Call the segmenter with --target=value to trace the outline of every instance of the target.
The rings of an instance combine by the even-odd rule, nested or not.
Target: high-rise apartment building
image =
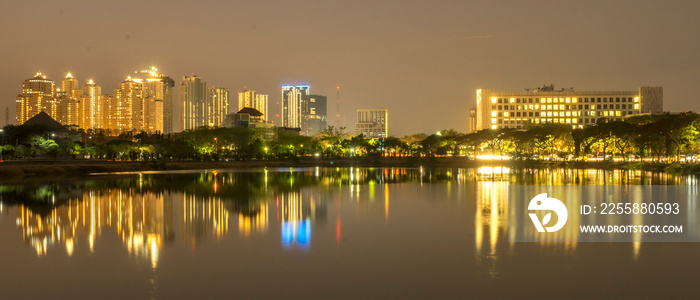
[[[363,134],[367,138],[386,138],[388,135],[388,130],[387,109],[361,109],[357,111],[357,122],[355,128],[355,134],[358,135]]]
[[[119,84],[119,88],[114,91],[114,101],[109,103],[117,106],[109,109],[114,112],[113,118],[110,122],[112,131],[116,134],[124,133],[130,131],[137,133],[142,130],[143,118],[143,102],[142,98],[143,92],[143,85],[141,81],[130,76]]]
[[[174,84],[174,80],[168,76],[158,73],[158,69],[152,66],[150,69],[137,72],[137,77],[143,81],[144,114],[144,128],[150,132],[156,131],[168,134],[173,132],[173,103],[172,99]]]
[[[226,115],[229,113],[229,91],[225,88],[216,87],[212,87],[209,92],[209,99],[207,116],[208,122],[208,126],[213,127],[223,127],[225,124]]]
[[[303,112],[302,107],[302,96],[309,95],[309,85],[284,85],[282,88],[282,101],[281,105],[282,113],[282,127],[297,128],[301,128]]]
[[[268,95],[264,94],[259,94],[255,91],[246,89],[246,90],[239,92],[238,101],[238,111],[239,111],[246,107],[253,108],[262,113],[261,119],[268,122]]]
[[[22,86],[22,93],[16,97],[16,116],[15,118],[17,125],[20,125],[43,110],[53,117],[55,117],[55,111],[50,111],[55,108],[54,101],[55,85],[54,81],[48,79],[39,71],[35,76],[23,81]]]
[[[643,113],[658,113],[663,111],[663,87],[641,87],[635,91],[585,91],[581,92],[570,89],[554,90],[554,86],[550,85],[522,92],[495,92],[489,89],[476,89],[476,113],[470,123],[475,124],[474,130],[509,128],[523,129],[530,124],[557,123],[570,125],[574,128],[582,128],[587,125],[595,124],[601,118],[620,120],[627,116]]]
[[[101,87],[95,83],[92,79],[89,79],[87,83],[82,88],[82,94],[80,106],[81,106],[81,114],[79,122],[79,127],[85,129],[96,129],[103,128],[102,123],[103,115],[104,117],[102,98]]]
[[[302,95],[302,121],[301,132],[308,136],[312,136],[326,129],[327,125],[327,97],[320,95]]]
[[[207,103],[209,98],[207,85],[200,77],[194,76],[184,76],[179,87],[179,99],[182,127],[183,130],[193,130],[203,126],[208,126],[207,113],[208,106]]]
[[[58,111],[55,120],[64,125],[79,126],[81,117],[80,112],[80,105],[82,97],[82,90],[79,86],[78,80],[74,78],[72,74],[69,71],[61,83],[61,89],[56,94],[58,105]]]
[[[16,121],[21,124],[42,110],[63,125],[74,125],[87,130],[105,129],[107,134],[120,134],[128,131],[137,132],[143,131],[149,133],[163,132],[165,124],[163,119],[167,109],[172,116],[172,89],[175,83],[170,77],[157,73],[155,66],[145,71],[135,72],[137,77],[128,76],[126,80],[119,84],[119,88],[115,90],[114,97],[102,94],[101,87],[91,79],[80,88],[78,80],[69,72],[61,83],[61,88],[56,88],[53,82],[40,73],[23,83],[23,93],[17,97],[17,108]],[[172,117],[170,124],[172,131]]]

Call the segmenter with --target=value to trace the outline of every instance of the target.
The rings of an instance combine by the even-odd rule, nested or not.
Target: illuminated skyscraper
[[[89,79],[87,83],[82,88],[82,95],[80,107],[81,113],[79,123],[79,127],[85,129],[95,129],[102,128],[102,118],[103,114],[102,107],[102,100],[101,87],[95,84],[93,80]]]
[[[141,121],[143,103],[142,98],[142,92],[143,86],[141,81],[132,79],[129,75],[125,81],[121,82],[118,89],[114,91],[115,96],[116,108],[112,107],[112,111],[116,112],[114,120],[112,123],[112,131],[116,134],[118,134],[130,131],[139,132],[141,129],[142,119]]]
[[[61,91],[56,93],[56,99],[58,107],[58,111],[55,120],[64,125],[69,125],[78,126],[80,122],[80,103],[82,96],[82,91],[79,87],[79,83],[69,71],[61,83]]]
[[[70,72],[68,73],[67,73],[63,81],[62,82],[61,91],[66,93],[66,95],[76,100],[79,100],[82,96],[82,92],[79,87],[79,83],[77,79],[76,80]]]
[[[388,135],[388,123],[387,118],[388,116],[387,109],[361,109],[357,111],[357,122],[355,128],[355,134],[358,135],[363,134],[367,138],[386,138]]]
[[[239,92],[238,105],[238,111],[246,107],[254,108],[263,114],[262,118],[264,121],[268,121],[268,95],[264,94],[259,94],[255,91],[251,90],[246,90]]]
[[[209,90],[205,82],[200,77],[194,76],[184,76],[179,87],[179,97],[180,111],[183,131],[186,130],[193,130],[202,126],[208,126],[207,113],[208,106],[207,103]]]
[[[55,85],[53,81],[48,79],[39,71],[34,77],[26,80],[22,84],[22,93],[16,97],[16,121],[17,125],[21,125],[29,119],[40,112],[45,111],[50,115],[55,118],[55,111],[51,111],[54,100]]]
[[[297,128],[301,128],[302,124],[302,117],[303,113],[302,108],[302,96],[309,95],[309,85],[284,85],[282,88],[282,127]]]
[[[223,127],[225,122],[226,115],[228,114],[229,108],[229,92],[227,89],[223,88],[212,87],[209,92],[208,115],[208,126],[217,127]]]
[[[152,132],[173,133],[173,106],[172,97],[174,85],[174,80],[166,75],[159,74],[157,68],[152,67],[148,70],[140,71],[137,76],[143,79],[144,117],[144,130],[148,132]]]

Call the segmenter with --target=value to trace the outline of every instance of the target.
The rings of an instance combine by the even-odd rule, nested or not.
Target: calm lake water
[[[0,185],[0,299],[133,299],[302,298],[341,299],[550,298],[700,298],[700,243],[508,243],[507,191],[510,184],[651,185],[697,185],[697,178],[636,171],[506,169],[485,167],[477,169],[328,168],[195,171],[90,176],[81,181],[56,181],[22,185]]]

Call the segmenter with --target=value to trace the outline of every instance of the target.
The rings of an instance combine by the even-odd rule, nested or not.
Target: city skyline
[[[153,3],[139,4],[136,11],[115,3],[57,3],[40,1],[34,5],[19,3],[5,3],[0,25],[14,30],[3,31],[0,36],[7,45],[23,45],[20,52],[11,46],[0,50],[4,68],[0,72],[0,109],[14,115],[13,100],[17,94],[16,83],[39,70],[54,78],[66,70],[80,75],[80,81],[91,77],[107,91],[115,90],[123,75],[147,65],[157,65],[173,77],[194,73],[208,79],[209,84],[237,91],[246,86],[270,95],[270,115],[275,114],[276,92],[281,83],[306,82],[314,85],[316,93],[333,97],[335,87],[340,86],[341,125],[333,118],[327,124],[351,129],[356,109],[380,105],[392,111],[392,130],[397,136],[453,128],[462,132],[468,129],[468,109],[476,104],[473,91],[478,88],[517,91],[552,83],[559,87],[573,87],[577,90],[627,90],[642,86],[664,86],[665,109],[671,111],[700,111],[700,104],[693,97],[699,92],[694,80],[699,77],[700,38],[694,31],[700,24],[700,5],[691,1],[668,3],[641,1],[633,3],[576,2],[480,3],[453,1],[398,3],[394,2],[326,3],[303,1],[296,4],[248,3],[203,3],[199,6]],[[292,21],[284,15],[318,15],[314,18]],[[419,117],[426,114],[441,115],[436,123]],[[47,24],[64,28],[60,31],[43,30]],[[182,44],[180,33],[195,37]],[[128,12],[136,15],[128,20],[119,17]],[[303,38],[288,32],[303,33]],[[336,106],[328,114],[336,115]],[[180,22],[186,16],[191,22]],[[58,46],[46,47],[47,42]]]

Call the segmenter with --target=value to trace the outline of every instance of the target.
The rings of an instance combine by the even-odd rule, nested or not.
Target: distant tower
[[[336,127],[340,128],[340,119],[339,108],[340,104],[339,93],[339,86],[337,86],[337,105],[336,122]]]

